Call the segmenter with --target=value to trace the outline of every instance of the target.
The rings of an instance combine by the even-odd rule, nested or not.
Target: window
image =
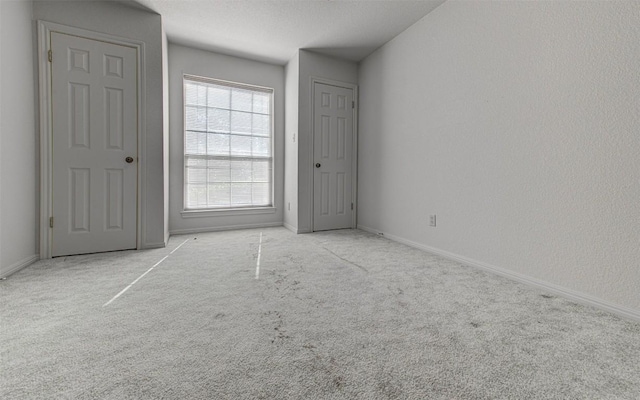
[[[272,153],[272,123],[273,119],[272,106],[273,89],[184,75],[184,110],[185,142],[184,147],[185,179],[184,210],[223,209],[269,207],[273,206],[272,173],[273,164]]]

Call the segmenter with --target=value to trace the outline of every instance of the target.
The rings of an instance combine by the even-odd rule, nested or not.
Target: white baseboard
[[[300,229],[296,228],[289,224],[285,223],[283,223],[283,226],[294,233],[298,234],[311,233],[312,233],[312,231],[308,229]]]
[[[581,304],[597,308],[640,323],[640,310],[636,310],[603,300],[591,295],[580,292],[557,285],[499,267],[475,260],[443,250],[408,240],[398,236],[382,233],[382,236],[391,240],[431,253],[436,254],[448,259],[481,269],[557,295],[574,301]],[[379,235],[381,231],[362,225],[358,225],[358,229]]]
[[[215,227],[194,228],[190,229],[182,229],[170,230],[170,235],[178,235],[198,233],[213,232],[220,231],[245,229],[264,228],[284,226],[282,222],[274,222],[272,223],[252,224],[223,226]]]
[[[365,231],[371,233],[379,235],[384,236],[381,232],[375,229],[359,224],[357,225],[357,229]]]
[[[162,248],[166,247],[166,243],[162,242],[158,242],[156,243],[146,243],[140,248],[145,250],[149,249]]]
[[[34,254],[19,261],[11,265],[6,268],[2,268],[2,270],[0,273],[0,279],[3,279],[16,272],[30,265],[39,260],[39,255]]]
[[[299,234],[298,229],[287,223],[283,223],[283,226],[287,229],[294,233]]]

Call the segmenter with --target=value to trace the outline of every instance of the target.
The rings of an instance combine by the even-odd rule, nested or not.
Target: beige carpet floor
[[[533,289],[527,286],[356,230],[295,235],[281,227],[172,237],[168,248],[65,257],[39,262],[0,282],[0,399],[640,399],[640,324]],[[260,266],[256,280],[258,254]]]

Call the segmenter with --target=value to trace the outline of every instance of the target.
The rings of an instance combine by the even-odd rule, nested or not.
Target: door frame
[[[359,105],[358,86],[353,84],[329,79],[311,76],[310,105],[311,105],[310,120],[310,145],[309,162],[308,166],[309,170],[309,182],[311,182],[309,191],[310,195],[309,201],[310,211],[310,221],[311,232],[315,231],[314,221],[315,185],[314,179],[315,173],[314,169],[315,145],[315,88],[317,83],[353,90],[353,99],[354,103],[353,112],[353,134],[351,158],[352,158],[352,191],[351,195],[354,206],[352,214],[351,229],[357,228],[357,197],[358,175],[357,171],[358,159],[358,111]]]
[[[140,249],[143,242],[142,237],[145,226],[143,207],[146,193],[145,186],[146,171],[143,167],[145,160],[145,144],[144,137],[146,116],[145,99],[145,74],[144,61],[145,57],[144,42],[50,22],[37,20],[38,36],[39,95],[40,153],[40,255],[40,259],[46,259],[51,258],[52,244],[52,228],[50,228],[50,219],[53,210],[52,205],[53,200],[52,161],[52,97],[51,64],[48,60],[48,52],[51,48],[50,33],[55,32],[113,44],[135,48],[137,63],[137,162],[136,248]]]

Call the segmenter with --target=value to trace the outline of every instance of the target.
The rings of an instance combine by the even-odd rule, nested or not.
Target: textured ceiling
[[[165,29],[170,41],[217,52],[285,65],[299,48],[307,49],[354,61],[359,61],[410,26],[441,4],[443,0],[222,0],[130,0],[161,15]]]

